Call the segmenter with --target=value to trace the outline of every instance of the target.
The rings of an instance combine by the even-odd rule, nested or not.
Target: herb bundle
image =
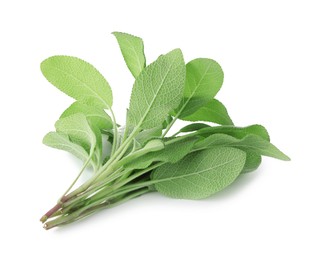
[[[64,111],[55,125],[56,132],[47,133],[42,142],[51,147],[68,151],[83,161],[83,166],[76,178],[54,207],[47,212],[41,219],[47,229],[67,224],[88,216],[100,210],[112,207],[149,192],[156,191],[166,196],[181,199],[203,199],[223,189],[234,181],[240,174],[252,171],[259,167],[262,155],[284,160],[290,160],[287,156],[270,143],[270,138],[265,128],[259,124],[245,127],[235,127],[224,105],[215,98],[223,83],[223,72],[219,64],[212,59],[202,58],[195,59],[185,64],[181,50],[177,49],[159,57],[147,67],[142,39],[125,33],[114,32],[127,66],[135,79],[131,95],[130,104],[127,113],[125,126],[121,127],[116,121],[112,108],[113,99],[110,86],[103,76],[90,64],[76,57],[64,56],[53,56],[41,62],[41,70],[46,79],[60,90],[76,100],[73,104]],[[80,186],[72,190],[80,176],[87,167],[92,167],[93,175]],[[172,135],[168,135],[171,128],[178,119],[192,122]],[[102,153],[107,147],[109,147],[109,154]],[[201,122],[209,122],[218,125],[210,125]]]

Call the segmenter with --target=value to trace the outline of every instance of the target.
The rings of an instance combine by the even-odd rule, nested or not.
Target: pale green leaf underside
[[[226,147],[217,147],[215,148],[209,149],[193,153],[187,156],[180,161],[174,164],[166,164],[156,169],[152,174],[152,180],[157,191],[169,197],[181,199],[200,199],[208,197],[217,192],[225,188],[235,180],[242,170],[245,163],[246,153],[238,149]]]
[[[128,116],[128,124],[137,128],[147,129],[161,126],[168,114],[177,107],[180,102],[185,82],[185,66],[182,54],[178,48],[166,54],[161,56],[154,62],[145,68],[137,78],[133,87],[132,91]]]
[[[89,155],[88,154],[84,148],[70,141],[68,135],[61,133],[53,132],[49,132],[43,139],[43,143],[48,146],[58,149],[66,151],[72,154],[84,162],[88,159]]]
[[[111,118],[107,115],[105,111],[96,107],[87,105],[80,102],[81,101],[76,101],[61,114],[60,118],[68,117],[69,116],[75,114],[80,113],[84,114],[89,122],[101,130],[103,129],[107,130],[112,129],[113,125]]]
[[[118,32],[113,32],[113,34],[116,38],[120,47],[122,54],[127,66],[135,78],[138,76],[145,66],[146,65],[146,61],[144,51],[144,45],[142,39],[138,37],[126,33]]]
[[[222,125],[233,125],[233,123],[224,105],[219,101],[215,99],[213,99],[197,110],[197,111],[190,115],[182,118],[182,120],[191,121],[203,121],[216,123]]]
[[[79,113],[80,114],[76,114],[63,118],[59,119],[55,124],[56,131],[68,135],[73,142],[79,144],[91,154],[93,151],[96,145],[96,137],[88,123],[87,119],[84,115]]]
[[[103,76],[99,73],[97,69],[87,62],[75,57],[67,56],[53,56],[41,62],[41,70],[46,79],[60,90],[75,99],[81,101],[90,105],[94,105],[106,109],[110,108],[112,105],[112,92],[110,86]]]
[[[198,58],[186,64],[186,82],[183,97],[179,106],[174,113],[178,115],[178,118],[183,118],[192,114],[215,97],[215,96],[220,89],[222,85],[224,76],[221,68],[218,63],[211,59],[202,58]]]

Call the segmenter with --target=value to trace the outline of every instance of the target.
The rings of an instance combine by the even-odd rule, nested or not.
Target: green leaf
[[[244,149],[247,151],[257,153],[261,155],[267,156],[275,158],[286,161],[288,161],[291,159],[272,144],[267,141],[259,136],[255,135],[247,135],[247,136],[238,142],[232,145],[234,147],[241,148],[239,149]]]
[[[105,111],[96,107],[92,106],[89,106],[80,102],[81,101],[76,101],[61,114],[60,118],[68,117],[68,116],[80,113],[84,114],[89,122],[101,130],[108,130],[113,128],[113,124],[111,118],[107,115]]]
[[[179,132],[180,133],[193,132],[199,130],[203,128],[209,127],[211,126],[203,123],[193,123],[191,124],[190,124],[180,129]]]
[[[160,126],[158,127],[156,127],[149,129],[141,131],[135,138],[135,140],[138,144],[139,142],[140,147],[145,144],[152,139],[161,137],[162,132],[162,127]]]
[[[265,140],[270,141],[270,138],[267,131],[263,126],[259,125],[253,125],[245,127],[226,126],[222,126],[208,127],[201,129],[197,131],[198,134],[204,136],[208,136],[215,133],[221,133],[233,136],[234,137],[240,139],[250,134],[258,135],[259,136]]]
[[[72,142],[76,143],[80,145],[90,154],[92,154],[95,148],[96,144],[96,136],[88,123],[87,119],[86,118],[83,114],[75,114],[68,117],[62,118],[58,120],[55,124],[55,125],[57,132],[63,133],[69,136]]]
[[[243,169],[241,173],[242,174],[254,171],[260,166],[262,159],[263,158],[259,155],[255,153],[251,152],[246,152],[246,161]]]
[[[282,160],[290,160],[288,156],[287,156],[272,144],[268,141],[257,135],[252,134],[248,134],[248,135],[241,139],[236,138],[232,136],[224,134],[213,134],[202,140],[196,143],[194,149],[204,149],[209,147],[222,146],[228,146],[235,147],[241,149],[245,151],[252,152],[257,154],[271,157],[276,158]]]
[[[218,134],[212,134],[204,139],[199,141],[195,144],[194,149],[197,150],[205,149],[210,147],[231,145],[240,141],[240,139],[238,139],[232,136],[226,134],[222,134],[216,133]]]
[[[66,151],[72,154],[81,160],[85,162],[88,159],[89,155],[84,148],[70,141],[68,135],[61,133],[53,132],[49,132],[43,139],[43,143],[48,146],[54,148]]]
[[[142,39],[138,37],[126,33],[118,32],[113,32],[113,34],[116,38],[120,47],[122,54],[127,66],[131,72],[134,77],[136,78],[145,67],[146,63],[144,51],[144,45]]]
[[[110,86],[103,76],[99,73],[97,69],[87,62],[75,57],[65,56],[53,56],[41,62],[41,70],[46,79],[60,90],[75,99],[81,101],[90,105],[94,105],[104,109],[109,109],[112,105],[112,92]]]
[[[154,62],[145,68],[137,78],[133,87],[132,91],[128,116],[128,124],[137,128],[147,129],[161,126],[168,114],[177,107],[180,102],[185,82],[185,66],[182,53],[178,48],[166,54],[161,56]]]
[[[222,125],[233,125],[233,123],[224,105],[219,101],[215,99],[214,99],[209,102],[197,110],[197,111],[190,115],[182,118],[182,120],[191,121],[203,121],[216,123]]]
[[[139,159],[126,164],[124,168],[133,169],[142,169],[146,168],[154,162],[167,162],[174,163],[180,160],[189,153],[192,149],[197,139],[195,136],[190,138],[184,138],[186,139],[177,138],[171,139],[174,143],[167,144],[164,149],[156,152],[151,152],[144,155]]]
[[[246,154],[242,151],[238,149],[226,147],[218,147],[201,151],[190,154],[180,161],[174,164],[165,164],[154,170],[151,176],[155,187],[157,191],[169,197],[181,199],[200,199],[208,197],[226,187],[234,181],[240,173],[244,167]]]
[[[174,113],[181,119],[192,114],[215,97],[215,96],[222,86],[224,74],[219,64],[215,61],[211,59],[199,58],[187,63],[186,68],[186,82],[183,97],[181,102],[179,106]]]
[[[173,117],[169,115],[168,115],[164,121],[162,126],[164,130],[173,120]]]

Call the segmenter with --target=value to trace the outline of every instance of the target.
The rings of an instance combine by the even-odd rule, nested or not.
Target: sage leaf
[[[68,116],[80,113],[84,114],[89,122],[93,125],[100,129],[105,130],[109,130],[113,128],[113,124],[111,119],[104,110],[100,109],[96,107],[87,105],[80,102],[81,101],[76,101],[61,114],[60,118],[68,117]]]
[[[68,135],[61,133],[54,132],[50,132],[44,136],[43,140],[43,144],[53,148],[63,150],[68,152],[72,154],[84,162],[88,159],[89,155],[84,148],[70,141]]]
[[[203,128],[197,131],[198,134],[204,136],[208,136],[212,134],[219,133],[230,135],[236,138],[240,139],[250,134],[258,135],[259,136],[265,140],[270,141],[270,139],[269,135],[267,131],[262,125],[259,125],[255,124],[257,125],[252,125],[245,127],[225,126],[221,126],[209,127]]]
[[[215,61],[211,59],[201,58],[193,60],[186,64],[186,82],[183,96],[181,102],[179,106],[175,111],[176,117],[181,119],[192,114],[215,97],[215,96],[220,89],[222,85],[224,76],[221,68],[219,64]]]
[[[136,79],[132,91],[128,116],[128,124],[137,128],[147,129],[162,125],[169,112],[176,108],[180,102],[185,82],[185,65],[182,53],[178,48],[166,54],[161,56],[154,62],[145,68]]]
[[[287,161],[291,159],[287,156],[272,144],[268,141],[257,135],[249,134],[241,139],[236,138],[232,136],[224,134],[213,134],[208,137],[196,143],[194,149],[202,149],[210,147],[219,146],[228,146],[235,147],[241,149],[245,151],[252,152],[257,154],[271,157]]]
[[[152,182],[158,192],[169,197],[180,199],[202,199],[208,197],[217,192],[225,188],[235,180],[242,170],[245,164],[246,153],[238,149],[226,147],[216,147],[214,148],[192,153],[184,158],[180,161],[174,164],[165,164],[154,170],[151,176]]]
[[[246,159],[245,164],[241,173],[242,174],[248,173],[253,171],[257,169],[260,165],[262,161],[262,159],[261,155],[257,154],[253,152],[247,152],[246,150]]]
[[[96,136],[90,126],[86,118],[83,114],[75,114],[70,116],[59,119],[55,124],[56,131],[68,135],[69,137],[73,142],[78,144],[82,146],[90,154],[92,154],[95,148],[96,144]]]
[[[215,99],[213,99],[192,114],[188,116],[182,118],[182,120],[191,121],[203,121],[216,123],[222,125],[233,125],[233,123],[224,105],[219,101]]]
[[[193,123],[191,124],[190,124],[182,128],[177,132],[181,133],[192,132],[199,130],[203,128],[210,127],[209,125],[202,123]]]
[[[196,137],[187,138],[183,139],[179,138],[179,142],[177,138],[173,139],[173,143],[165,145],[164,149],[156,152],[151,152],[146,154],[142,156],[137,160],[125,164],[125,168],[130,169],[142,169],[146,168],[154,162],[167,162],[174,163],[180,160],[189,153],[190,153],[197,139]]]
[[[78,58],[69,56],[53,56],[41,62],[41,70],[46,79],[61,91],[75,99],[81,101],[90,105],[94,105],[104,109],[112,108],[112,92],[110,86],[103,76],[99,73],[97,69],[87,62]]]
[[[116,38],[127,66],[131,72],[134,77],[136,78],[145,67],[146,65],[146,61],[144,51],[144,45],[142,39],[138,37],[126,33],[118,32],[113,32],[113,34]]]

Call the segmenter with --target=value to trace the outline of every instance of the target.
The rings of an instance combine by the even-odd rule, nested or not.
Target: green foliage
[[[117,40],[121,50],[122,54],[127,66],[131,72],[134,77],[136,78],[145,67],[146,63],[144,51],[144,45],[142,39],[138,37],[125,33],[117,32],[113,33]]]
[[[76,101],[61,114],[60,118],[64,118],[75,114],[80,113],[84,114],[89,122],[93,125],[100,129],[109,130],[113,128],[113,123],[110,117],[105,112],[105,111],[96,107],[87,105],[80,102],[81,101]]]
[[[215,123],[222,125],[233,125],[233,123],[224,105],[219,101],[215,99],[213,99],[206,104],[190,115],[183,118],[181,119],[188,121],[203,121]]]
[[[112,92],[110,86],[103,76],[99,73],[97,69],[87,62],[75,57],[65,56],[54,56],[44,60],[41,64],[41,70],[46,79],[63,92],[75,99],[81,101],[90,105],[94,105],[106,109],[110,108],[112,105]]]
[[[243,169],[245,163],[246,153],[237,149],[225,147],[216,147],[208,150],[192,153],[177,163],[173,164],[166,164],[158,168],[153,172],[152,177],[153,182],[157,191],[169,197],[181,199],[200,199],[208,197],[217,192],[223,189],[233,182]]]
[[[185,66],[182,53],[178,48],[166,54],[161,56],[154,62],[145,68],[136,79],[132,91],[128,116],[128,123],[136,128],[147,129],[161,126],[168,114],[171,111],[178,106],[184,88],[185,76]]]
[[[186,82],[182,99],[180,104],[175,113],[178,117],[182,119],[187,116],[192,114],[215,97],[215,96],[220,89],[222,85],[223,81],[223,72],[219,64],[213,60],[204,58],[199,58],[192,61],[186,64]]]
[[[219,64],[211,59],[199,58],[185,64],[181,50],[177,49],[158,57],[156,61],[146,66],[143,43],[141,38],[124,33],[114,32],[126,64],[135,78],[125,124],[121,127],[116,121],[112,108],[112,94],[110,86],[101,74],[90,64],[78,58],[66,56],[53,56],[42,62],[41,69],[47,80],[63,92],[77,100],[62,113],[59,120],[55,124],[56,131],[48,133],[43,139],[43,143],[51,147],[69,152],[83,161],[83,166],[77,177],[55,206],[42,217],[46,229],[67,224],[85,217],[99,210],[120,204],[150,191],[156,191],[169,197],[181,199],[201,199],[212,195],[230,185],[240,174],[257,170],[264,155],[286,161],[288,157],[271,143],[269,135],[265,128],[260,125],[241,127],[234,126],[225,106],[215,97],[223,82],[223,72]],[[78,187],[72,189],[88,164],[93,167],[93,176]],[[195,122],[187,125],[170,135],[169,131],[178,119]],[[109,109],[110,117],[104,110]]]

